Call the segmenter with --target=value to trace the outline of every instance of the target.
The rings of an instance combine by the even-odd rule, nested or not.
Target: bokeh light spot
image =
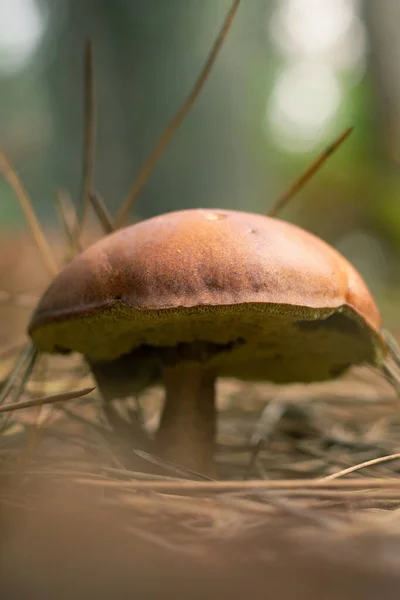
[[[35,52],[44,32],[45,26],[43,16],[35,0],[1,0],[0,35],[0,73],[7,74],[17,72],[26,67]]]

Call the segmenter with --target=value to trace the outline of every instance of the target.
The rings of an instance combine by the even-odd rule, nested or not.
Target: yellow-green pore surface
[[[341,255],[318,238],[288,223],[254,214],[222,210],[189,210],[161,215],[117,232],[95,244],[69,264],[56,279],[44,295],[32,320],[28,331],[40,350],[52,352],[65,348],[83,353],[92,361],[110,361],[131,352],[133,361],[140,362],[150,356],[161,362],[177,360],[201,360],[221,375],[280,382],[321,380],[337,376],[350,365],[363,363],[378,364],[384,359],[385,347],[379,332],[381,316],[362,278]]]

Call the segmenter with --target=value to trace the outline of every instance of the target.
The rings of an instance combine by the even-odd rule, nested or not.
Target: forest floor
[[[399,400],[388,384],[374,371],[362,367],[331,383],[282,387],[225,380],[218,383],[219,423],[217,457],[220,478],[217,482],[178,469],[138,451],[138,468],[127,468],[120,457],[117,440],[102,418],[100,401],[95,391],[77,400],[16,411],[3,416],[0,433],[0,579],[2,598],[111,598],[159,598],[178,593],[185,598],[242,598],[245,593],[255,598],[276,597],[283,600],[398,599],[400,580],[400,453],[400,423]],[[0,382],[3,387],[24,343],[26,322],[45,280],[26,246],[0,252],[0,285],[3,295],[0,324]],[[41,358],[19,400],[91,386],[91,378],[78,358]],[[163,390],[151,387],[139,400],[148,432],[156,429]],[[121,414],[127,423],[138,407],[132,400],[120,405]],[[150,474],[155,460],[159,475]]]

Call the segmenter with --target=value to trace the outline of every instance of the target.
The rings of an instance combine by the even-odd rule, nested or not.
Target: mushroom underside
[[[165,366],[172,366],[182,362],[202,362],[221,376],[252,380],[266,380],[277,383],[320,381],[338,376],[350,366],[363,363],[379,365],[384,359],[383,345],[379,333],[370,328],[360,316],[348,306],[322,309],[305,307],[261,304],[244,304],[238,305],[156,310],[138,310],[123,306],[114,306],[90,315],[45,324],[30,333],[40,350],[51,352],[70,350],[82,353],[90,362],[103,364],[106,369],[115,372],[122,381],[126,374],[131,380],[140,376],[155,378],[155,374]]]
[[[188,309],[164,311],[153,311],[152,320],[139,311],[104,311],[101,317],[76,319],[45,326],[31,335],[42,349],[53,351],[77,350],[84,354],[91,365],[98,384],[108,398],[128,397],[155,383],[164,383],[166,399],[156,439],[155,451],[163,458],[207,475],[215,476],[213,461],[216,428],[215,385],[218,376],[252,380],[266,380],[277,383],[320,381],[337,377],[353,365],[364,363],[378,365],[383,359],[383,349],[379,334],[373,330],[349,307],[319,310],[301,307],[290,311],[248,305],[239,310],[227,307],[210,310]]]

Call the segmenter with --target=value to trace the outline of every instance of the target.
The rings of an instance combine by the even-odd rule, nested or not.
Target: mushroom
[[[132,389],[145,387],[158,378],[165,387],[165,403],[155,441],[157,452],[165,459],[207,475],[215,474],[213,464],[216,435],[216,383],[218,376],[279,383],[320,381],[336,378],[351,366],[364,363],[380,367],[386,359],[386,343],[380,330],[381,317],[369,290],[355,268],[337,251],[317,237],[292,224],[262,215],[230,210],[193,209],[169,213],[148,219],[117,231],[91,246],[65,267],[43,295],[30,323],[29,332],[37,348],[46,352],[74,351],[83,354],[90,364],[101,389],[111,398],[132,395]]]

